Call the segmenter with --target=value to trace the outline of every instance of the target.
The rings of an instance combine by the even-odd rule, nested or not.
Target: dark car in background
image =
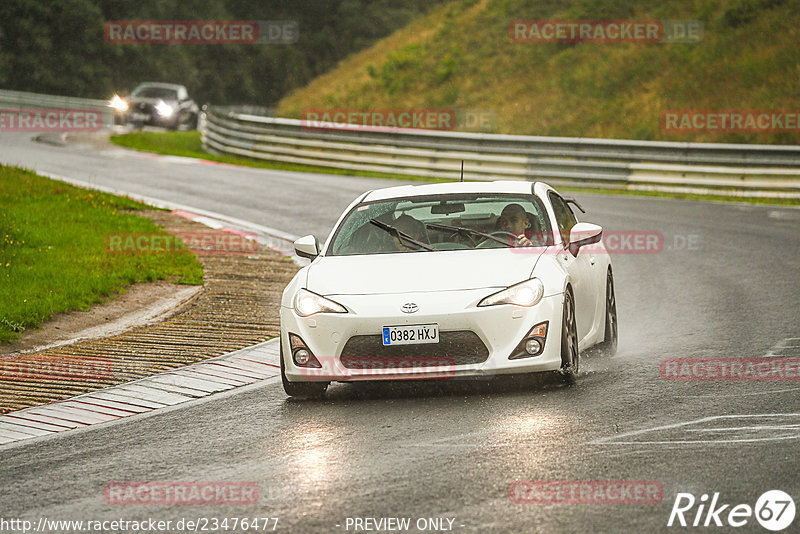
[[[128,97],[113,96],[109,104],[115,111],[116,122],[123,124],[131,124],[135,127],[140,128],[145,125],[158,126],[174,130],[179,129],[196,129],[199,111],[197,104],[189,97],[187,89],[183,85],[151,82],[145,82],[136,87]]]

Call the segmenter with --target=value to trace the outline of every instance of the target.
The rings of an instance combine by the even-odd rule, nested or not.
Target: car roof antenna
[[[464,180],[463,176],[464,166],[464,160],[462,160],[461,163],[461,171],[460,182],[463,182]]]

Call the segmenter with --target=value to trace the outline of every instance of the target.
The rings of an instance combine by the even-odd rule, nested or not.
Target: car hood
[[[129,102],[133,104],[142,103],[146,103],[154,105],[161,101],[162,101],[171,106],[175,107],[179,104],[177,100],[158,98],[134,97],[130,97]]]
[[[307,289],[323,295],[371,294],[461,290],[481,288],[505,287],[529,278],[538,259],[546,249],[542,248],[486,249],[485,250],[422,252],[349,256],[330,256],[318,258],[307,269]]]

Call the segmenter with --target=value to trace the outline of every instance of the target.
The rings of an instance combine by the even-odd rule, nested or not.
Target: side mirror
[[[603,230],[601,226],[590,223],[581,222],[574,225],[570,231],[570,235],[568,247],[573,256],[577,256],[579,249],[583,246],[600,242]]]
[[[317,239],[312,235],[307,235],[294,241],[294,249],[297,256],[313,260],[319,255],[320,245]]]

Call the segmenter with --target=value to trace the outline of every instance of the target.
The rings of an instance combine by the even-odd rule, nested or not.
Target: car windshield
[[[529,195],[485,194],[457,194],[398,198],[359,204],[350,211],[335,232],[328,254],[334,256],[462,250],[524,246],[544,246],[552,244],[552,232],[544,207],[537,197]]]
[[[153,86],[141,86],[133,91],[132,96],[144,98],[155,98],[177,100],[177,92],[175,89]]]

